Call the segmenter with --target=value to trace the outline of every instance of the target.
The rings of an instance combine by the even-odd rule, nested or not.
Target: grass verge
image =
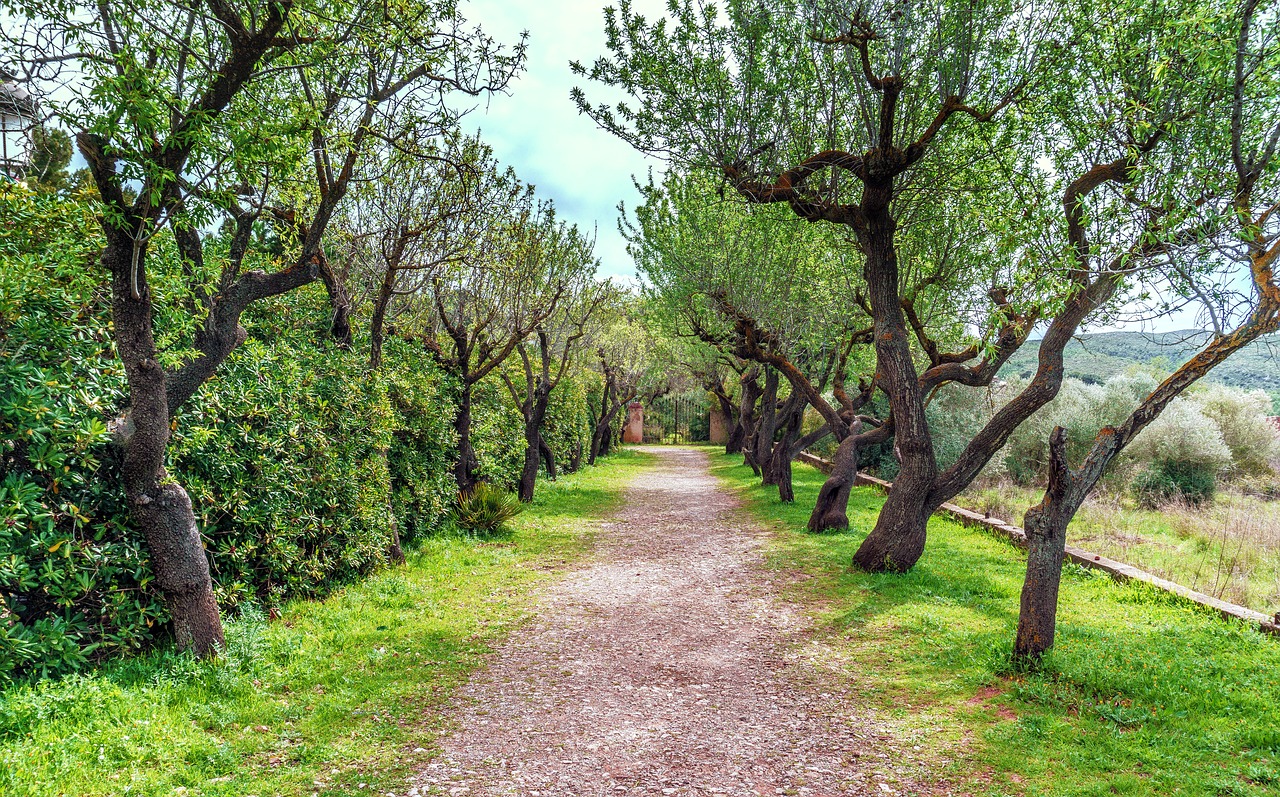
[[[1131,497],[1111,491],[1100,492],[1086,502],[1068,529],[1068,542],[1104,556],[1123,561],[1197,590],[1270,614],[1280,609],[1280,502],[1224,489],[1205,507],[1194,507],[1173,503],[1158,509],[1142,509]],[[956,503],[1019,523],[1027,508],[1039,502],[1044,492],[1002,481],[972,488],[956,499]]]
[[[869,488],[855,490],[850,501],[851,532],[816,536],[803,529],[823,476],[807,466],[795,466],[795,504],[783,504],[735,456],[713,455],[713,471],[743,500],[749,513],[777,529],[769,560],[778,569],[799,572],[790,597],[811,607],[818,619],[817,632],[834,665],[846,670],[870,704],[909,726],[928,728],[951,762],[938,774],[961,795],[1256,795],[1280,794],[1280,643],[1140,584],[1120,585],[1105,576],[1070,565],[1064,576],[1056,647],[1040,674],[1013,673],[1008,667],[1025,559],[1015,548],[980,531],[935,517],[924,557],[908,575],[870,574],[850,570],[851,556],[873,523],[883,497]]]
[[[624,486],[649,460],[643,453],[623,451],[594,468],[539,486],[535,502],[513,522],[511,536],[486,542],[464,537],[430,539],[410,554],[407,565],[384,570],[319,602],[293,602],[272,623],[254,612],[228,625],[228,648],[217,662],[202,662],[166,651],[110,663],[94,671],[57,681],[13,688],[0,695],[0,794],[12,797],[55,795],[293,795],[402,794],[411,775],[435,753],[434,742],[445,728],[440,712],[451,693],[527,612],[529,591],[588,549],[594,522],[620,503]]]

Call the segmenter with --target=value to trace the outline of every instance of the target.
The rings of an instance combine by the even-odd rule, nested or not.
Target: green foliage
[[[0,685],[21,674],[44,676],[82,665],[88,656],[138,648],[151,637],[153,627],[164,620],[164,610],[149,589],[151,578],[142,541],[129,527],[115,475],[116,457],[107,429],[107,420],[123,400],[123,379],[107,330],[108,304],[90,269],[98,244],[91,207],[0,185],[0,387],[0,635]]]
[[[551,393],[543,430],[543,437],[555,455],[557,466],[563,471],[570,471],[575,451],[580,453],[581,461],[585,462],[586,452],[590,445],[591,427],[591,414],[587,403],[591,395],[588,391],[589,375],[579,372],[567,374]],[[597,391],[594,400],[599,401]]]
[[[850,533],[811,536],[804,532],[808,511],[825,477],[804,465],[795,468],[796,503],[782,505],[736,457],[716,457],[714,468],[755,515],[778,530],[769,556],[774,567],[794,577],[789,597],[812,610],[819,663],[854,676],[877,709],[916,734],[922,748],[934,751],[950,788],[959,794],[1084,796],[1118,793],[1140,795],[1274,794],[1275,755],[1280,751],[1280,687],[1272,675],[1280,664],[1280,647],[1262,633],[1140,584],[1120,584],[1103,575],[1070,565],[1064,571],[1055,649],[1040,674],[1010,672],[1009,662],[1026,557],[1005,542],[937,516],[932,520],[925,555],[909,574],[869,574],[847,567],[852,555],[875,520],[884,498],[871,488],[855,489],[849,500]]]
[[[1216,468],[1201,462],[1171,460],[1156,463],[1152,468],[1141,471],[1135,478],[1133,484],[1134,494],[1144,508],[1156,508],[1175,498],[1179,498],[1194,506],[1205,504],[1213,498],[1216,490]]]
[[[643,455],[626,452],[597,468],[540,488],[536,500],[514,524],[512,537],[497,546],[459,535],[438,535],[407,551],[408,564],[382,570],[321,602],[299,601],[280,607],[280,620],[266,623],[262,609],[248,603],[227,626],[227,648],[218,660],[206,663],[165,649],[109,662],[94,671],[0,691],[0,793],[8,797],[116,797],[120,795],[234,797],[246,795],[348,795],[354,793],[403,793],[404,782],[425,767],[434,754],[448,700],[527,610],[527,596],[562,569],[545,566],[574,559],[586,550],[590,526],[583,520],[611,510],[620,501],[623,484],[647,462]]]
[[[473,402],[472,441],[479,463],[478,478],[506,488],[513,488],[518,484],[523,465],[525,446],[522,415],[511,404],[504,388],[494,379],[486,379],[473,386]]]
[[[506,523],[521,513],[525,509],[514,493],[494,486],[486,482],[479,482],[471,490],[459,493],[450,516],[458,526],[470,532],[484,536],[495,534],[503,530]]]
[[[397,338],[386,342],[387,360],[383,370],[394,416],[394,428],[387,453],[392,504],[402,542],[411,543],[434,532],[448,512],[457,486],[450,468],[455,460],[456,438],[447,409],[455,406],[456,385],[420,354],[420,348]]]
[[[33,178],[43,190],[56,190],[66,187],[70,180],[67,169],[72,157],[73,149],[70,137],[65,131],[36,124],[32,131],[33,152],[28,172],[29,178]]]
[[[190,493],[210,557],[218,601],[227,608],[249,601],[273,608],[289,598],[322,595],[383,563],[396,526],[408,540],[420,539],[441,526],[452,499],[454,387],[419,347],[399,340],[387,343],[393,357],[382,373],[370,376],[360,350],[343,351],[329,344],[319,325],[329,315],[322,290],[290,294],[255,307],[243,318],[250,336],[175,419],[168,470]],[[127,402],[123,376],[110,336],[108,294],[94,265],[99,245],[92,206],[14,186],[0,193],[0,416],[0,681],[60,674],[109,655],[141,649],[157,638],[168,618],[151,573],[145,541],[130,525],[119,483],[119,461],[107,427]],[[477,441],[485,456],[511,448],[504,435],[520,428],[487,404],[479,409]],[[156,280],[178,281],[166,240],[153,246]],[[183,326],[168,324],[166,359],[180,357]],[[162,303],[157,315],[179,317],[182,308]],[[496,458],[511,480],[518,466]]]
[[[308,321],[324,317],[322,291],[263,304],[261,319],[271,318],[271,342],[253,336],[233,353],[216,376],[178,417],[170,449],[174,476],[186,487],[196,509],[198,525],[211,551],[215,593],[225,609],[251,598],[273,607],[288,597],[319,595],[385,561],[391,538],[390,474],[386,463],[395,420],[383,381],[365,377],[362,358],[319,342]]]

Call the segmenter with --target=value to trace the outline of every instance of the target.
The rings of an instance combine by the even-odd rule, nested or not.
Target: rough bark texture
[[[847,505],[850,492],[857,478],[858,464],[858,443],[856,435],[850,434],[840,444],[834,457],[832,470],[821,488],[807,527],[811,533],[848,529]]]
[[[122,476],[131,519],[147,540],[151,566],[164,596],[172,619],[172,628],[179,649],[191,649],[199,656],[213,653],[225,642],[219,612],[213,593],[209,567],[190,499],[182,487],[168,478],[163,465],[170,434],[170,412],[165,373],[155,358],[151,294],[145,279],[145,253],[140,245],[135,255],[134,243],[125,235],[116,231],[102,255],[103,264],[113,276],[113,333],[128,380],[130,404],[124,418],[119,422],[116,436],[123,449]]]
[[[1028,544],[1027,570],[1021,594],[1019,621],[1015,640],[1014,661],[1035,665],[1054,644],[1056,617],[1061,571],[1065,555],[1066,530],[1074,510],[1070,505],[1072,482],[1065,458],[1066,431],[1058,426],[1053,432],[1050,441],[1050,476],[1045,499],[1026,513],[1024,523]]]
[[[455,478],[460,491],[467,491],[474,487],[477,480],[476,475],[479,465],[471,441],[472,409],[472,384],[464,384],[460,393],[454,425],[458,440],[458,460],[455,466]]]

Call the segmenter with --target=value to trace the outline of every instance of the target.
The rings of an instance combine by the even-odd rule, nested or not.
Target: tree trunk
[[[802,393],[795,391],[788,399],[781,414],[784,423],[781,437],[774,445],[768,468],[772,482],[778,486],[780,500],[786,504],[794,501],[791,463],[794,455],[793,449],[802,429],[805,409],[807,405]]]
[[[848,498],[856,480],[858,468],[858,446],[855,434],[849,434],[841,443],[834,458],[832,471],[820,490],[815,507],[808,522],[808,530],[813,533],[847,529],[849,525],[847,514]]]
[[[762,396],[758,422],[751,448],[753,467],[762,478],[762,484],[769,485],[775,483],[770,467],[778,415],[777,408],[777,391],[779,380],[779,373],[773,368],[767,370],[764,392]]]
[[[1056,615],[1067,527],[1080,501],[1065,459],[1065,429],[1056,426],[1050,438],[1050,468],[1049,483],[1044,500],[1025,514],[1024,523],[1028,541],[1028,558],[1026,575],[1021,595],[1019,619],[1013,657],[1015,664],[1034,668],[1054,643],[1056,627]]]
[[[861,236],[867,256],[864,272],[875,317],[874,329],[878,376],[889,398],[895,429],[895,440],[902,457],[901,470],[872,530],[853,558],[855,565],[872,572],[905,572],[915,565],[924,550],[928,521],[934,507],[929,504],[938,469],[899,293],[899,278],[894,239],[895,223],[887,206],[893,190],[891,181],[867,184],[864,201],[867,205],[867,231]]]
[[[550,481],[556,481],[557,477],[557,468],[554,453],[543,437],[539,434],[538,446],[542,457],[544,467],[547,472]]]
[[[539,452],[536,438],[537,437],[536,429],[533,433],[534,441],[529,443],[527,436],[524,460],[519,486],[519,500],[527,504],[533,500],[539,466]],[[528,428],[529,424],[526,423],[526,435],[529,435]]]
[[[385,323],[387,310],[392,297],[397,276],[397,272],[388,265],[384,273],[375,301],[369,327],[370,343],[370,370],[378,370],[382,363],[382,352],[385,339]],[[349,324],[346,333],[350,335]]]
[[[116,231],[101,258],[113,279],[113,333],[128,380],[130,405],[116,432],[123,449],[122,477],[131,520],[146,537],[151,566],[170,612],[174,637],[180,650],[190,649],[200,656],[214,654],[225,640],[213,589],[209,567],[188,493],[165,474],[164,461],[171,428],[165,373],[155,358],[151,295],[145,279],[145,246],[139,245],[135,260],[133,240]]]
[[[317,254],[320,276],[328,293],[332,310],[330,333],[341,348],[349,348],[352,342],[352,332],[350,321],[352,305],[343,276],[333,270],[326,258],[322,248]],[[394,280],[394,270],[390,274]]]
[[[471,442],[472,406],[472,385],[464,379],[460,396],[454,426],[458,441],[458,460],[455,466],[455,478],[460,491],[470,490],[475,485],[478,462]]]
[[[583,450],[582,440],[579,438],[575,440],[574,448],[570,452],[569,472],[574,473],[580,470]]]
[[[753,418],[755,414],[756,405],[761,393],[761,389],[757,380],[757,373],[754,369],[749,372],[750,379],[743,377],[739,410],[736,423],[730,434],[726,447],[726,453],[730,454],[741,452],[747,444],[753,425]]]
[[[524,461],[519,488],[519,500],[526,503],[531,502],[534,496],[542,447],[546,445],[542,442],[541,432],[549,400],[549,391],[543,383],[537,383],[533,390],[533,395],[528,397],[524,405],[525,424],[524,433],[526,444]]]

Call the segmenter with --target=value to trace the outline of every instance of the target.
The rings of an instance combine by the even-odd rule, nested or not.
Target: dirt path
[[[549,589],[539,602],[537,619],[514,633],[486,669],[461,690],[454,707],[458,731],[443,742],[443,754],[422,773],[411,794],[490,795],[810,795],[934,793],[911,783],[920,766],[911,762],[910,746],[866,718],[866,712],[842,692],[835,676],[815,668],[801,648],[804,614],[779,598],[759,551],[765,532],[748,526],[708,472],[705,453],[695,449],[655,448],[662,461],[629,486],[626,506],[605,528],[592,560]]]

